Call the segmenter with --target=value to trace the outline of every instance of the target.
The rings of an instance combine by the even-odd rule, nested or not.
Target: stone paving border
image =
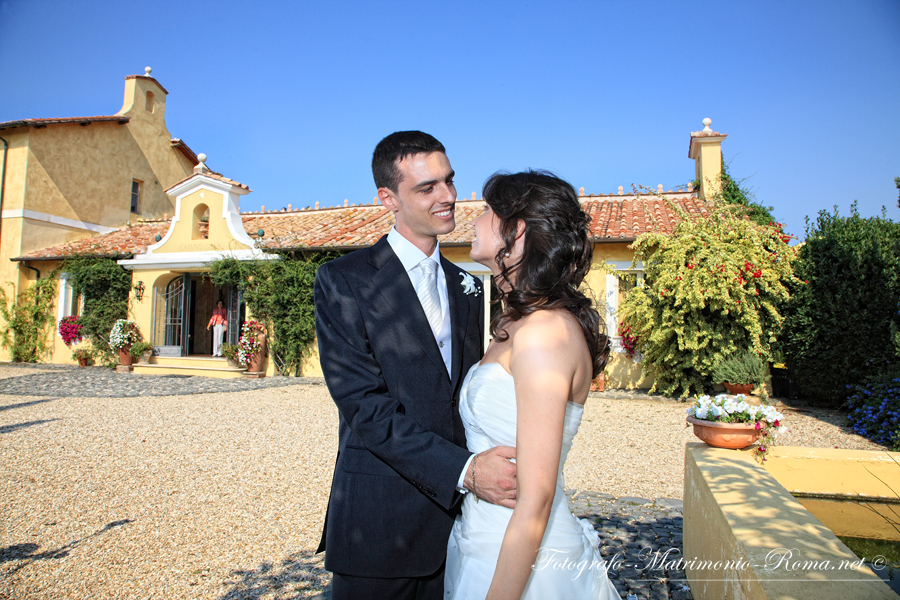
[[[693,600],[683,569],[678,563],[683,556],[683,501],[676,499],[662,498],[654,500],[637,497],[618,497],[602,493],[568,491],[571,509],[576,516],[585,518],[592,522],[600,537],[600,552],[607,564],[608,575],[622,597],[631,600]]]
[[[17,376],[0,379],[0,394],[57,397],[84,397],[103,398],[151,396],[171,396],[197,394],[237,392],[301,384],[314,385],[325,385],[322,378],[285,377],[279,376],[251,379],[242,377],[225,379],[188,375],[147,375],[131,373],[120,373],[105,367],[82,367],[66,365],[31,365],[0,363],[4,366],[21,368],[25,371],[34,371]]]
[[[570,507],[576,516],[591,521],[600,538],[600,552],[606,562],[608,575],[623,600],[693,600],[684,571],[677,564],[683,553],[683,504],[681,500],[665,498],[653,500],[637,497],[615,497],[608,494],[567,490]],[[311,600],[331,600],[330,586]]]

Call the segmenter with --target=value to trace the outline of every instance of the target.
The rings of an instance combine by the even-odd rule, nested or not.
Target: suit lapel
[[[452,345],[451,378],[451,389],[455,390],[461,374],[464,342],[469,309],[469,303],[463,291],[460,276],[457,270],[452,267],[450,262],[442,256],[441,261],[445,276],[448,294],[451,325]]]
[[[372,281],[388,306],[397,308],[391,314],[392,318],[401,324],[440,371],[446,372],[446,368],[426,316],[408,275],[401,262],[389,245],[385,235],[372,247],[370,261],[377,270]]]

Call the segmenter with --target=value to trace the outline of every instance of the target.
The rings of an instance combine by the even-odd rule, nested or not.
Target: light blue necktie
[[[436,337],[441,329],[443,321],[439,297],[437,289],[437,280],[436,275],[437,263],[429,258],[427,258],[420,262],[418,266],[423,274],[416,291],[426,316]]]

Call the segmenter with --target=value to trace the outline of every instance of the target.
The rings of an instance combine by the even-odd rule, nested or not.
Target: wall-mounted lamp
[[[142,281],[138,281],[134,287],[135,297],[137,301],[142,301],[145,289],[144,285]]]

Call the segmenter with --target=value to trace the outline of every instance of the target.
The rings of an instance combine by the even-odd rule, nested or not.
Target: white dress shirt
[[[452,340],[450,319],[449,302],[446,277],[441,265],[441,258],[438,242],[432,255],[428,257],[394,228],[388,233],[388,243],[400,260],[409,277],[414,289],[417,289],[424,275],[418,265],[425,259],[429,258],[437,263],[436,282],[441,309],[442,327],[435,336],[435,340],[438,346],[449,377],[452,363]]]

